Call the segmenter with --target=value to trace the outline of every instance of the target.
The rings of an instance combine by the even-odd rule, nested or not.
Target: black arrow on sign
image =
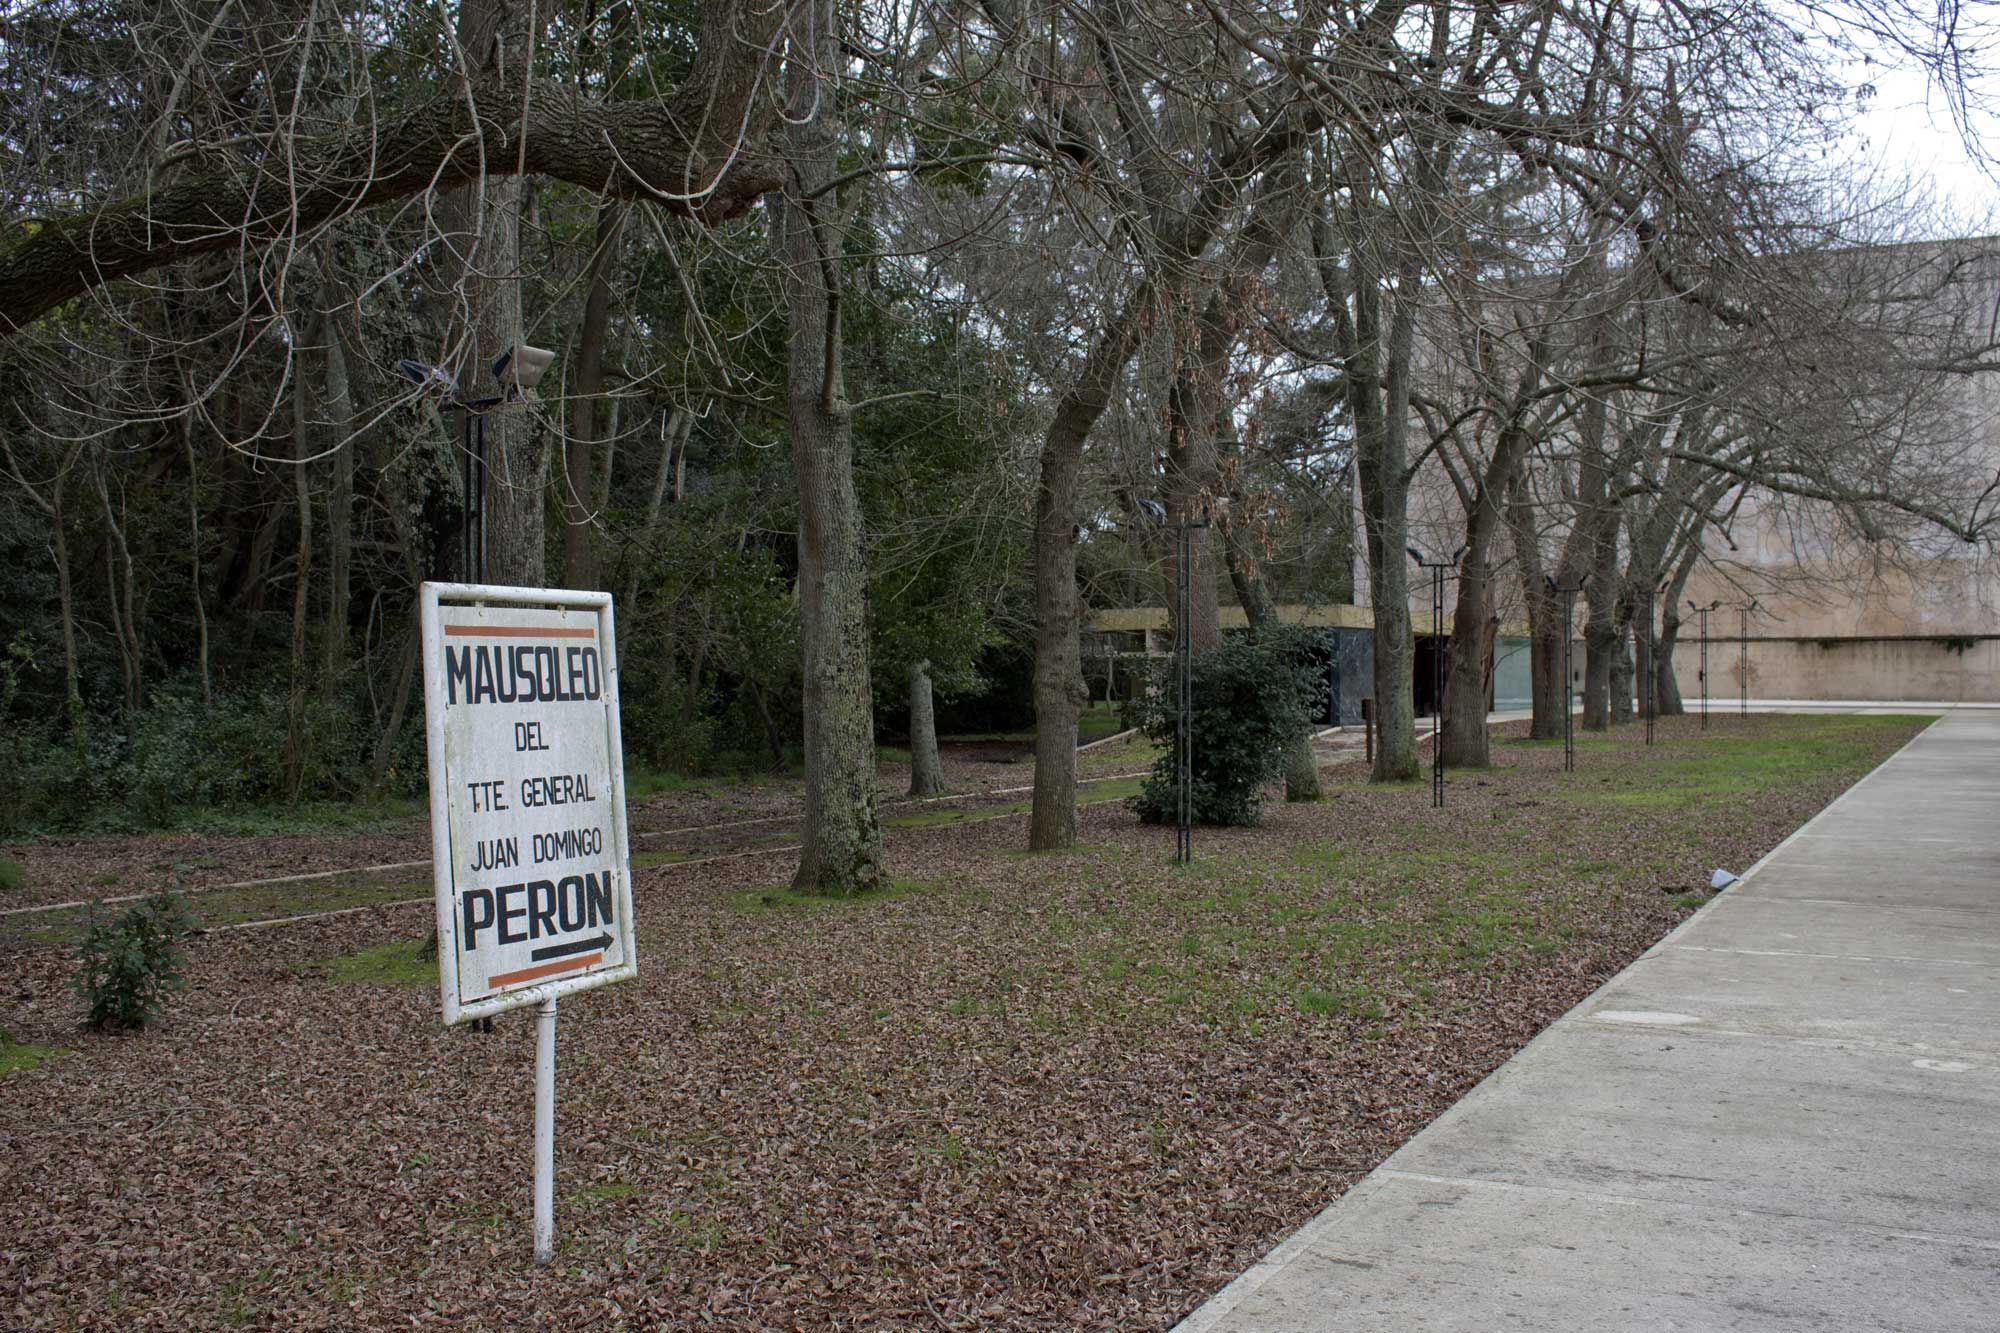
[[[595,937],[570,941],[562,944],[543,947],[532,951],[530,956],[532,961],[539,962],[607,948],[614,940],[608,932]]]

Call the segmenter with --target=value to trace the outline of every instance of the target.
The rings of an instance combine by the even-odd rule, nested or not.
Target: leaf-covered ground
[[[172,879],[197,892],[246,881],[391,865],[404,871],[386,881],[409,883],[408,867],[422,861],[418,879],[426,877],[430,843],[428,819],[421,815],[363,817],[360,828],[278,827],[289,823],[347,825],[356,822],[321,808],[318,818],[286,819],[282,812],[238,812],[199,820],[193,828],[111,836],[27,838],[0,845],[0,863],[15,865],[17,882],[0,882],[0,913],[52,904],[139,896]],[[687,836],[748,838],[778,829],[789,842],[804,799],[802,781],[794,775],[680,779],[628,801],[635,854],[675,845]],[[1025,793],[1034,773],[1026,744],[1003,740],[947,742],[940,747],[949,790],[962,795]],[[1086,778],[1144,770],[1157,752],[1140,737],[1091,749],[1080,757],[1079,769]],[[907,813],[910,770],[906,760],[890,760],[878,766],[879,793],[885,815]]]
[[[1742,869],[1923,725],[1910,719],[1766,717],[1665,723],[1650,750],[1635,729],[1581,742],[1578,773],[1562,774],[1560,746],[1500,743],[1493,772],[1454,774],[1446,811],[1431,810],[1427,785],[1370,789],[1354,766],[1330,769],[1330,799],[1312,807],[1271,806],[1259,830],[1197,830],[1194,866],[1171,867],[1172,830],[1142,828],[1121,803],[1090,806],[1076,852],[1027,857],[1022,819],[905,827],[889,839],[895,888],[862,902],[806,903],[775,887],[770,860],[658,866],[639,872],[640,980],[563,1001],[559,1048],[558,1263],[545,1271],[528,1263],[533,1022],[510,1014],[491,1036],[441,1029],[429,974],[400,961],[429,923],[424,908],[390,908],[191,941],[192,984],[158,1029],[126,1037],[81,1034],[60,946],[8,945],[0,1024],[17,1044],[68,1049],[0,1077],[0,1326],[59,1328],[724,1327],[754,1329],[1166,1328],[1403,1142],[1515,1049],[1693,909],[1711,867]]]

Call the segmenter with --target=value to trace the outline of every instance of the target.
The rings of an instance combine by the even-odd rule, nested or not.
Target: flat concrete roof
[[[1370,1175],[1179,1326],[1183,1333],[1536,1329],[1991,1330],[2000,1327],[2000,712],[1956,708],[1787,840],[1748,875],[1555,1024]]]

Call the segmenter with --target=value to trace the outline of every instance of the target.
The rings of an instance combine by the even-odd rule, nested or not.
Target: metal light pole
[[[395,371],[424,390],[438,392],[463,413],[462,437],[464,497],[462,543],[462,576],[467,583],[480,584],[486,581],[486,510],[484,492],[487,473],[484,421],[486,412],[523,401],[522,394],[538,385],[554,360],[554,352],[517,342],[493,361],[491,370],[504,389],[499,395],[470,398],[454,376],[444,368],[409,359],[397,361]]]
[[[486,509],[484,493],[487,471],[484,431],[485,413],[523,401],[523,394],[537,386],[554,360],[554,352],[517,342],[492,362],[491,371],[503,389],[499,395],[469,398],[455,377],[441,367],[407,359],[397,362],[396,373],[416,384],[421,392],[439,392],[463,412],[464,530],[462,534],[463,580],[474,585],[486,583]],[[554,1259],[553,1172],[554,1155],[556,998],[550,997],[537,1004],[537,1028],[533,1163],[533,1242],[535,1263],[548,1264]],[[477,1030],[490,1034],[493,1028],[491,1016],[476,1021]]]
[[[1569,773],[1575,771],[1575,752],[1572,695],[1573,668],[1572,657],[1574,595],[1582,588],[1582,584],[1566,587],[1557,583],[1552,575],[1545,574],[1545,581],[1549,589],[1561,598],[1563,617],[1562,664],[1563,696],[1564,770]]]
[[[1755,599],[1739,608],[1739,717],[1747,721],[1747,703],[1749,666],[1748,643],[1748,615],[1757,607]]]
[[[1434,642],[1433,661],[1433,729],[1432,802],[1434,809],[1445,806],[1445,782],[1442,758],[1442,719],[1444,672],[1443,632],[1444,594],[1444,571],[1455,566],[1464,548],[1448,562],[1430,562],[1419,548],[1408,546],[1407,551],[1420,567],[1430,572],[1432,579],[1432,629]]]
[[[1191,616],[1192,594],[1192,533],[1210,526],[1205,520],[1183,519],[1175,524],[1178,542],[1177,565],[1178,600],[1177,647],[1178,659],[1176,753],[1177,818],[1176,864],[1189,864],[1192,858],[1192,675],[1191,664],[1192,642]]]
[[[1720,605],[1719,600],[1702,607],[1689,598],[1688,607],[1699,616],[1700,636],[1700,660],[1698,678],[1701,689],[1701,729],[1707,731],[1709,719],[1709,613]]]
[[[1663,584],[1656,588],[1648,588],[1646,603],[1646,626],[1644,660],[1644,688],[1641,695],[1645,716],[1647,746],[1653,745],[1655,740],[1655,728],[1658,704],[1656,623],[1657,619],[1657,597],[1669,585]]]

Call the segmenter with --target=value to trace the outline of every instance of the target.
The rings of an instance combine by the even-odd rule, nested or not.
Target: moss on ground
[[[324,970],[329,980],[337,984],[353,985],[418,987],[437,984],[440,979],[436,955],[424,956],[425,938],[396,940],[316,962],[311,967]]]
[[[34,1069],[43,1063],[68,1053],[64,1048],[16,1042],[4,1031],[0,1031],[0,1076]]]

